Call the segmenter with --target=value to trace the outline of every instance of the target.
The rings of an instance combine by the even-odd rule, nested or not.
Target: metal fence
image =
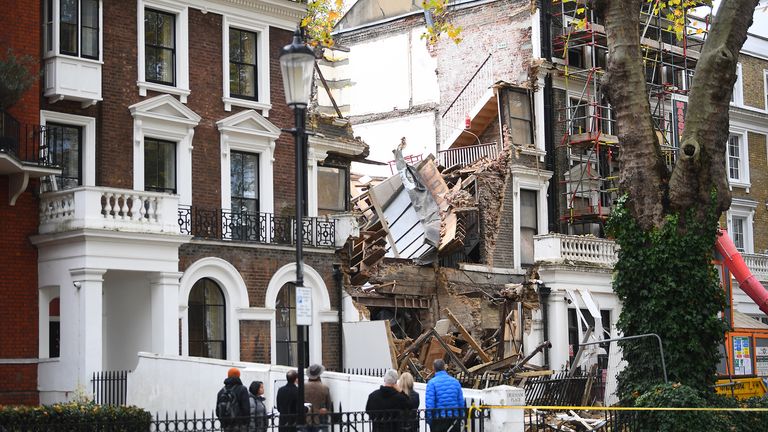
[[[92,379],[92,392],[94,396],[94,402],[99,405],[125,405],[127,397],[127,381],[128,371],[102,371],[100,372],[94,372]]]
[[[5,153],[11,155],[20,161],[46,167],[53,167],[61,163],[59,157],[62,153],[62,141],[60,128],[26,124],[22,124],[5,111],[0,110],[0,153]]]
[[[286,245],[295,245],[295,219],[290,217],[283,217],[268,213],[234,212],[222,209],[209,209],[197,207],[180,207],[178,211],[178,222],[181,234],[191,235],[197,238],[241,242]],[[315,217],[308,217],[303,219],[302,228],[303,245],[323,248],[335,248],[335,220]]]
[[[596,376],[582,375],[568,376],[568,372],[564,371],[554,375],[528,378],[523,385],[525,392],[526,403],[530,405],[573,406],[580,406],[589,405],[597,399],[602,400],[602,390],[604,386],[600,374]]]

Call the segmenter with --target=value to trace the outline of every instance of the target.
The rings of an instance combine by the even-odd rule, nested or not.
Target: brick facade
[[[36,189],[37,182],[33,180],[17,200],[14,206],[10,206],[9,176],[0,176],[0,236],[3,246],[0,250],[0,261],[6,271],[0,272],[0,325],[0,359],[7,360],[19,359],[19,363],[0,363],[0,404],[37,404],[37,364],[29,361],[38,358],[38,300],[37,251],[29,241],[29,236],[37,233],[38,219],[38,200],[32,191]],[[0,45],[3,51],[0,58],[5,58],[5,49],[10,48],[15,56],[30,59],[34,69],[29,73],[37,73],[40,69],[41,40],[39,32],[29,30],[39,28],[41,2],[20,2],[13,0],[0,0],[0,29]],[[39,124],[40,80],[35,80],[19,101],[7,110],[19,122],[22,128]]]
[[[246,321],[240,321],[240,361],[253,362],[267,364],[271,363],[271,352],[270,325],[268,321]]]
[[[322,358],[323,364],[328,371],[340,371],[341,367],[341,353],[339,349],[339,338],[340,336],[338,323],[322,323],[322,332],[323,354]]]
[[[765,71],[768,70],[768,61],[743,54],[740,54],[739,59],[742,70],[742,76],[743,96],[744,104],[750,107],[762,110],[767,109],[766,103],[765,80]]]

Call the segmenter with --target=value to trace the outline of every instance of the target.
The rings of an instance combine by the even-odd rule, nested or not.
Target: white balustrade
[[[761,281],[768,281],[768,254],[744,254],[742,255],[747,266],[754,275]]]
[[[535,236],[534,251],[535,261],[571,261],[575,263],[585,263],[598,264],[612,267],[618,261],[618,247],[614,241],[610,240],[586,236],[577,236],[557,234]]]
[[[52,233],[80,229],[101,229],[122,231],[178,234],[178,196],[164,193],[100,187],[79,187],[79,188],[43,194],[40,199],[40,225],[39,230],[41,234]]]
[[[461,147],[444,150],[438,152],[438,162],[445,167],[450,167],[459,164],[463,164],[468,165],[484,157],[490,160],[495,159],[499,154],[498,143],[493,143]]]

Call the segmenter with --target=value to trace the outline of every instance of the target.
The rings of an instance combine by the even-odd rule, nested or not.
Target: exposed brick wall
[[[508,175],[506,181],[503,186],[504,190],[501,196],[501,204],[499,208],[499,216],[500,220],[497,226],[495,242],[492,246],[493,248],[491,264],[495,267],[504,268],[514,268],[514,243],[513,239],[514,231],[514,200],[515,196],[513,192],[513,175]]]
[[[5,270],[0,273],[0,359],[33,359],[38,357],[38,320],[37,251],[27,238],[37,232],[38,222],[38,201],[31,191],[36,190],[37,182],[32,181],[25,192],[17,199],[15,206],[9,206],[8,176],[0,176],[0,238],[3,246],[0,250],[0,262]],[[10,48],[17,57],[31,57],[33,70],[29,73],[38,73],[41,69],[40,55],[41,49],[40,29],[41,2],[21,2],[14,0],[0,0],[0,41],[1,57],[5,57],[5,50]],[[0,404],[37,404],[39,400],[37,390],[37,364],[0,364]],[[40,80],[36,80],[16,104],[7,111],[23,125],[39,125]]]
[[[339,327],[338,323],[322,323],[321,327],[322,331],[322,335],[323,353],[322,358],[323,364],[328,371],[340,371],[340,367],[341,353],[339,349]]]
[[[271,361],[271,354],[270,325],[268,321],[240,321],[240,360],[243,361],[269,364]]]
[[[764,71],[768,69],[768,61],[742,54],[738,57],[742,67],[742,74],[743,96],[744,104],[759,109],[766,109],[765,82]]]

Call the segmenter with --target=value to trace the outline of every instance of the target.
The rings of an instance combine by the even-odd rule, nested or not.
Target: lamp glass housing
[[[292,107],[304,108],[308,105],[311,91],[314,65],[315,59],[314,52],[306,45],[302,43],[298,31],[294,36],[292,44],[285,46],[281,51],[280,62],[285,94],[287,104]]]

